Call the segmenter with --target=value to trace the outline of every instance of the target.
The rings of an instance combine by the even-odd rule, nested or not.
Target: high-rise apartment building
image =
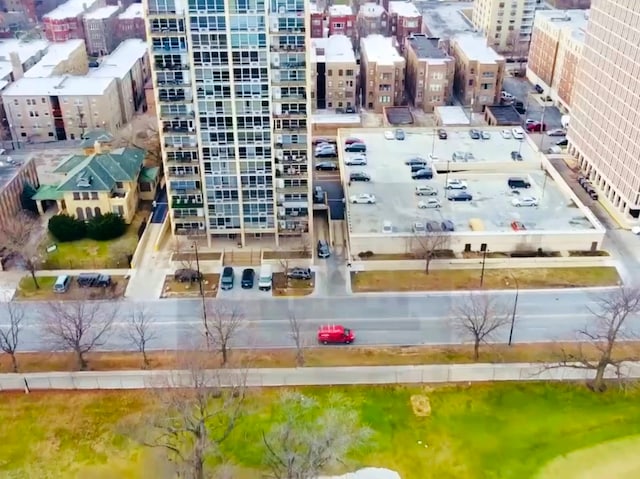
[[[247,0],[243,2],[228,2],[224,0],[148,0],[147,31],[151,49],[153,75],[173,234],[207,238],[208,242],[226,239],[245,246],[252,238],[267,237],[279,244],[287,237],[303,235],[311,230],[310,211],[309,127],[307,114],[310,110],[307,70],[309,51],[305,34],[309,29],[304,0]]]
[[[533,0],[475,0],[473,5],[472,20],[474,28],[481,31],[487,39],[487,44],[500,52],[515,57],[526,56],[533,26],[537,1]]]
[[[640,58],[638,54],[638,39],[640,35],[640,13],[637,0],[593,0],[585,40],[573,90],[570,122],[568,134],[569,151],[578,158],[581,167],[589,176],[603,198],[617,211],[628,218],[638,218],[640,214]]]

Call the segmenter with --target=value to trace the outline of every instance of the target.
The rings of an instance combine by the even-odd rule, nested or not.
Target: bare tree
[[[289,307],[288,313],[288,317],[290,332],[290,334],[295,346],[295,358],[297,367],[303,367],[305,364],[305,349],[307,344],[305,332],[299,320],[292,309]]]
[[[162,160],[159,131],[156,122],[152,120],[147,122],[143,125],[135,125],[132,123],[127,125],[117,133],[114,142],[115,146],[124,147],[132,147],[145,150],[149,166],[161,166]]]
[[[223,366],[227,364],[231,341],[245,327],[245,319],[243,311],[237,306],[217,300],[215,301],[208,301],[205,305],[206,314],[203,315],[203,325],[208,347],[214,347],[221,355]]]
[[[508,324],[510,320],[509,315],[505,307],[492,297],[484,293],[471,293],[466,300],[459,303],[454,309],[454,316],[458,327],[464,335],[468,337],[473,341],[474,347],[474,360],[479,360],[479,350],[480,344],[485,343],[500,328]]]
[[[367,427],[361,425],[360,419],[347,398],[343,395],[333,394],[321,405],[313,398],[297,392],[286,391],[281,394],[277,414],[281,417],[275,417],[273,428],[269,431],[263,431],[263,441],[265,448],[264,461],[274,479],[305,479],[317,476],[331,466],[344,462],[349,452],[355,448],[366,445],[372,435],[372,431]]]
[[[440,232],[428,233],[419,234],[415,235],[413,243],[414,243],[414,253],[416,257],[425,261],[425,273],[429,275],[431,261],[436,257],[440,251],[448,249],[450,242],[450,236],[446,233]]]
[[[588,308],[596,319],[595,323],[578,330],[578,351],[574,353],[568,353],[563,349],[557,366],[591,370],[595,372],[594,378],[589,385],[594,391],[602,392],[606,389],[605,376],[607,369],[613,368],[620,377],[622,364],[626,361],[634,361],[638,359],[637,355],[626,357],[618,353],[617,348],[619,342],[635,338],[635,333],[626,325],[629,317],[640,313],[640,287],[624,286],[598,297],[596,308]],[[589,347],[589,352],[582,346],[586,342]]]
[[[195,255],[192,248],[190,248],[187,241],[179,237],[174,237],[172,244],[172,249],[173,257],[177,258],[182,268],[193,270],[195,269]]]
[[[112,327],[119,308],[117,303],[113,301],[105,302],[85,299],[74,301],[58,301],[48,303],[43,315],[43,329],[53,348],[72,352],[75,356],[78,370],[86,370],[88,365],[86,358],[87,353],[105,344]]]
[[[18,364],[16,354],[19,344],[19,336],[22,329],[22,324],[24,317],[24,310],[22,305],[10,301],[5,303],[6,313],[3,319],[0,319],[0,350],[10,356],[12,363],[12,368],[13,372],[18,372]],[[6,324],[1,324],[6,321]]]
[[[0,230],[0,246],[16,255],[19,260],[21,266],[30,273],[35,287],[39,290],[39,284],[36,276],[36,272],[39,265],[39,259],[37,249],[37,244],[34,244],[33,237],[38,231],[40,227],[36,217],[24,211],[5,219]]]
[[[288,257],[283,257],[279,259],[279,263],[284,277],[284,283],[287,289],[290,285],[290,280],[289,273],[291,269],[290,264],[290,260]],[[285,255],[286,256],[286,252]]]
[[[200,356],[190,359],[184,370],[172,376],[157,389],[158,413],[149,418],[150,430],[143,431],[139,440],[148,447],[158,448],[166,453],[166,459],[174,466],[177,477],[188,479],[201,479],[212,477],[207,469],[207,459],[216,456],[221,459],[222,453],[219,447],[229,436],[235,427],[243,412],[246,389],[246,374],[242,371],[236,373],[229,370],[206,370]]]
[[[145,369],[149,367],[149,360],[147,354],[148,344],[158,338],[155,329],[155,319],[146,308],[142,307],[134,306],[128,318],[128,322],[126,331],[126,335],[131,345],[135,347],[137,351],[141,353],[143,361],[142,367]]]

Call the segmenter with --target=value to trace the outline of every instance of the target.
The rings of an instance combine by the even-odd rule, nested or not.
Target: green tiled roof
[[[138,181],[147,182],[153,182],[157,179],[159,172],[159,167],[143,167]]]
[[[110,142],[115,138],[108,131],[101,129],[98,129],[87,132],[84,136],[80,145],[82,148],[93,147],[98,140],[101,143],[106,143]]]
[[[81,162],[77,155],[71,156],[54,171],[61,173],[67,172],[67,178],[57,188],[61,191],[111,191],[117,182],[126,182],[135,181],[141,169],[144,156],[144,150],[135,148],[119,148],[109,152],[85,156]],[[90,182],[90,187],[78,187],[78,181],[83,178]]]
[[[63,199],[64,192],[59,190],[58,189],[58,185],[43,185],[38,188],[36,193],[30,198],[35,201],[48,200],[58,200]]]

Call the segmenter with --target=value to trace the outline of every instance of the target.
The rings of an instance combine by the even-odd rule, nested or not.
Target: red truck
[[[343,344],[351,344],[355,339],[355,335],[353,331],[340,325],[323,325],[318,328],[317,337],[319,343],[326,344],[332,343]]]

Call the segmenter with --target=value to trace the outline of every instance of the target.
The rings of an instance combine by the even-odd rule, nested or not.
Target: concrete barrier
[[[510,364],[466,364],[344,367],[275,368],[253,369],[247,371],[229,370],[207,372],[211,385],[227,386],[238,384],[238,378],[243,377],[248,387],[368,384],[404,384],[503,381],[548,381],[585,380],[594,377],[594,371],[569,366],[548,368],[538,363],[514,363]],[[183,387],[193,384],[190,371],[141,371],[82,372],[20,373],[0,374],[0,391],[32,390],[79,390],[102,389],[108,390]],[[629,378],[640,378],[640,362],[624,363],[621,368],[621,376]],[[606,373],[606,378],[617,378],[618,372],[610,367]]]

